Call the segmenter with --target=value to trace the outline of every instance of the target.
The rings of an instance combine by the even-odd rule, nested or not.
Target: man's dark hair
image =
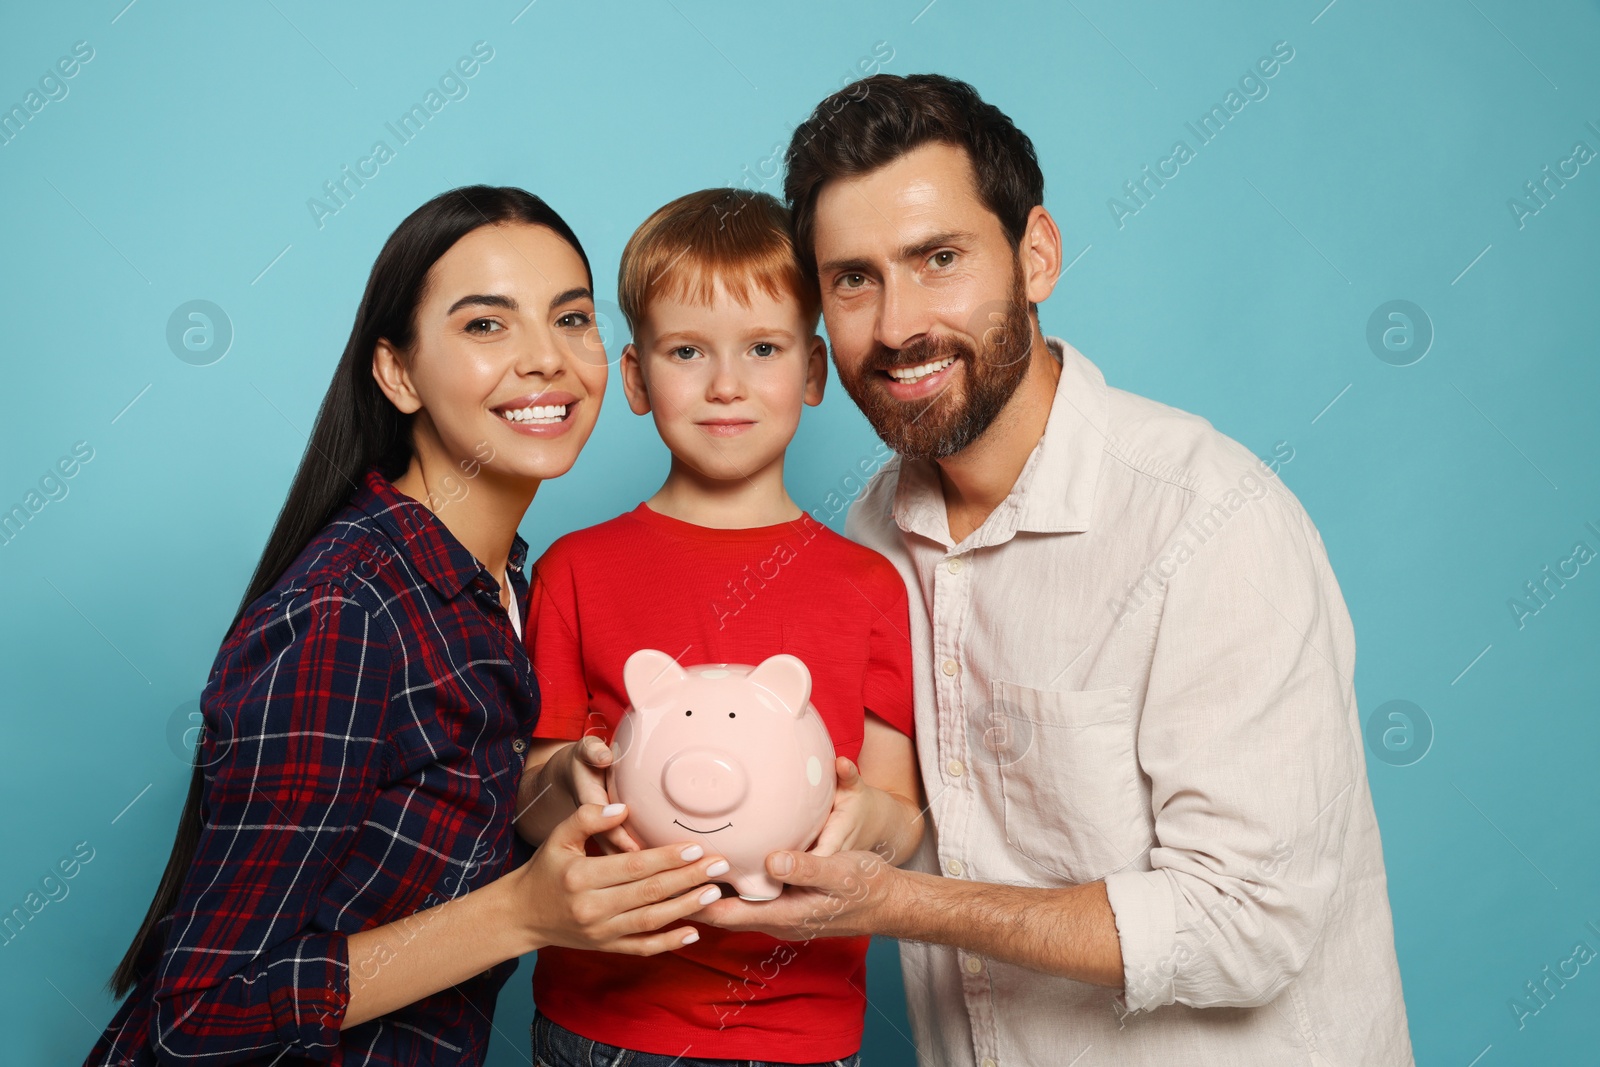
[[[970,84],[938,74],[893,75],[880,73],[848,85],[824,100],[795,131],[786,154],[785,195],[792,214],[797,252],[807,272],[816,273],[812,228],[815,204],[820,188],[830,180],[866,174],[925,144],[944,143],[964,149],[973,165],[979,197],[998,218],[1013,247],[1019,246],[1030,210],[1043,203],[1044,181],[1031,140],[999,109],[983,101]]]

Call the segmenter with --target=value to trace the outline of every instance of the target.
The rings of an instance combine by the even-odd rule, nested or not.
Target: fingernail
[[[691,930],[682,938],[682,944],[686,945],[691,944],[699,940],[699,935],[697,931]]]
[[[625,809],[626,805],[621,803],[614,803],[606,805],[602,810],[602,816],[607,817],[613,817],[622,813]]]
[[[788,853],[776,853],[771,862],[771,870],[778,875],[786,875],[792,872],[794,865],[793,857]]]
[[[696,844],[693,844],[683,849],[680,854],[681,859],[687,862],[691,862],[700,858],[704,853],[703,847]]]
[[[703,905],[712,903],[714,901],[720,899],[721,893],[719,888],[712,886],[706,889],[699,895],[698,900]]]
[[[730,868],[729,862],[719,859],[707,867],[706,874],[709,877],[714,877],[726,873]]]

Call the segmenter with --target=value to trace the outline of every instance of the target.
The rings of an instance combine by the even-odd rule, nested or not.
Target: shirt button
[[[957,674],[959,670],[959,665],[955,659],[946,659],[943,663],[941,669],[946,676],[953,676]]]
[[[963,560],[959,558],[951,558],[946,565],[947,571],[952,574],[957,574],[963,569]]]
[[[967,956],[964,962],[964,968],[970,974],[976,975],[982,972],[983,968],[983,963],[981,959],[975,956]]]
[[[950,875],[959,877],[963,872],[964,868],[962,863],[957,859],[952,859],[947,862],[946,867],[947,871]]]
[[[999,1067],[993,1058],[985,1057],[981,1062],[981,1067]]]
[[[525,751],[527,747],[527,743],[525,739],[519,738],[514,740],[513,745],[513,750],[518,753],[521,753]]]
[[[960,760],[952,758],[947,763],[947,772],[953,777],[960,777],[964,772],[964,765]]]

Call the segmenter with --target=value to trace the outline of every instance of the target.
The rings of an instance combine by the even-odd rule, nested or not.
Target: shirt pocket
[[[992,684],[993,708],[1013,720],[1013,756],[998,762],[1006,842],[1009,847],[1064,884],[1090,883],[1141,860],[1151,844],[1145,798],[1135,751],[1130,689],[1125,686],[1079,691],[1046,691],[998,680]]]

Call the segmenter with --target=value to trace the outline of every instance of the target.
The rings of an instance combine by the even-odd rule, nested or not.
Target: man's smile
[[[961,360],[954,354],[915,365],[886,368],[880,371],[883,391],[896,400],[904,401],[919,399],[933,395],[945,387]]]

